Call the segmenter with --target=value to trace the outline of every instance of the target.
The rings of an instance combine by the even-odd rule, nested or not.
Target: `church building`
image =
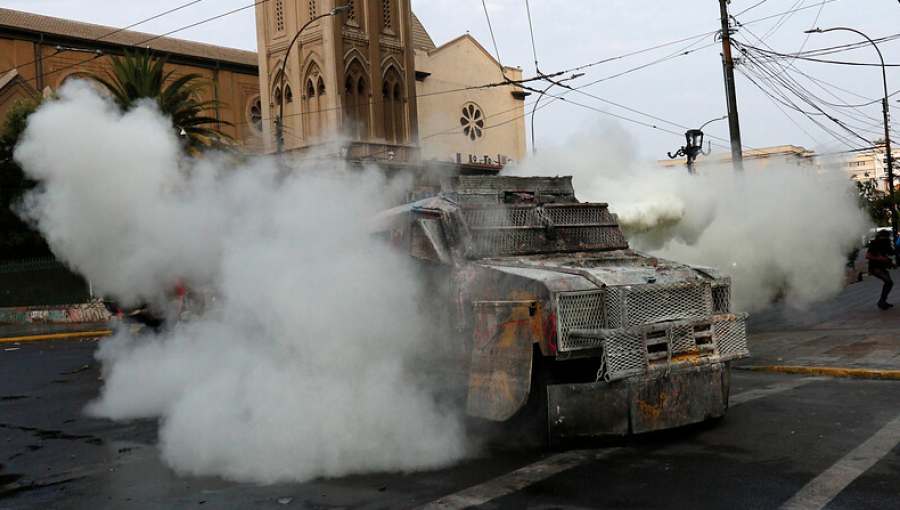
[[[255,3],[258,53],[0,8],[0,117],[16,99],[50,94],[69,79],[104,73],[112,56],[147,48],[167,57],[174,77],[196,72],[212,83],[201,100],[217,98],[226,106],[214,114],[234,127],[220,126],[237,139],[243,152],[257,154],[277,154],[286,160],[307,153],[337,157],[359,163],[373,162],[399,169],[437,167],[441,173],[464,171],[496,171],[500,166],[525,157],[525,91],[514,82],[522,78],[522,69],[502,66],[473,38],[467,34],[437,47],[412,11],[410,0],[273,0]]]
[[[274,138],[279,151],[332,153],[340,149],[346,158],[357,161],[387,161],[417,165],[427,161],[467,165],[499,165],[525,156],[524,101],[527,94],[517,85],[477,88],[521,79],[521,69],[502,66],[468,34],[437,48],[412,10],[410,0],[274,0],[256,5],[261,100],[265,138]]]

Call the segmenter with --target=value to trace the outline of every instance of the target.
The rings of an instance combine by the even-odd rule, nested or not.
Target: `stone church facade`
[[[476,86],[521,78],[521,69],[502,66],[468,34],[437,48],[411,9],[410,0],[274,0],[256,5],[261,102],[264,136],[276,140],[280,128],[285,152],[319,151],[332,154],[338,145],[348,159],[418,164],[429,161],[467,165],[493,165],[525,156],[524,101],[526,92],[514,85],[480,89]],[[347,9],[332,16],[327,15],[335,7]]]
[[[331,0],[273,0],[256,4],[256,10],[262,104],[268,105],[265,126],[277,136],[279,116],[283,110],[283,145],[286,150],[305,150],[330,141],[350,142],[354,157],[378,156],[392,152],[395,159],[416,162],[418,138],[410,4],[408,0],[344,0],[347,10],[332,16],[325,15],[337,6]]]

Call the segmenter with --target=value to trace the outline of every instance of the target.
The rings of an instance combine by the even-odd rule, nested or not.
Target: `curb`
[[[107,336],[113,333],[109,330],[101,330],[103,331],[81,332],[37,335],[24,336],[16,337],[0,338],[0,343],[20,342],[71,338],[98,337]]]
[[[900,371],[896,370],[884,370],[853,368],[823,367],[801,366],[749,366],[745,367],[734,367],[740,370],[767,372],[773,372],[808,375],[817,375],[835,377],[841,377],[861,379],[888,380],[900,380]]]

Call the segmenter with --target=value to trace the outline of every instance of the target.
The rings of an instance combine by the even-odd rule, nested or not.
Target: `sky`
[[[531,115],[540,92],[533,93],[525,102],[528,143],[538,148],[559,146],[595,124],[613,123],[629,133],[638,154],[645,159],[663,159],[684,144],[683,133],[727,114],[721,59],[721,45],[714,36],[720,27],[719,4],[715,0],[674,2],[631,0],[412,0],[412,7],[438,46],[468,32],[504,65],[522,67],[525,78],[561,72],[557,80],[581,73],[585,75],[564,82],[578,91],[552,86]],[[728,10],[739,25],[734,39],[750,49],[747,54],[737,49],[736,90],[743,146],[751,148],[796,144],[823,154],[841,153],[871,145],[872,140],[883,137],[882,111],[883,84],[880,66],[853,66],[786,58],[763,61],[757,49],[786,54],[857,43],[863,47],[814,58],[873,64],[878,62],[877,53],[860,35],[845,31],[807,35],[803,30],[841,26],[854,28],[875,39],[897,35],[900,3],[892,0],[732,0]],[[131,29],[154,34],[166,33],[233,11],[239,11],[170,36],[249,50],[256,50],[254,10],[249,0],[134,0],[126,3],[106,0],[6,0],[3,7],[122,28],[182,6],[186,7]],[[720,119],[703,128],[714,152],[728,152],[728,122]],[[892,39],[877,42],[887,64],[900,64],[900,41]],[[887,67],[887,80],[891,94],[900,88],[900,69]],[[535,80],[532,84],[536,90],[546,89],[550,82]],[[790,92],[788,86],[801,92],[801,97]],[[890,107],[900,108],[894,96]]]

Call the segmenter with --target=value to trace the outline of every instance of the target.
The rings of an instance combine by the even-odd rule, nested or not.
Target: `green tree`
[[[891,210],[896,210],[897,204],[893,202],[893,208],[890,195],[880,191],[876,188],[875,181],[869,178],[869,173],[864,174],[865,179],[855,181],[859,192],[859,203],[861,207],[870,217],[876,225],[883,226],[889,226],[890,220]],[[895,196],[895,202],[900,198]]]
[[[4,162],[8,162],[12,160],[13,150],[19,138],[25,129],[27,117],[33,113],[41,103],[41,97],[22,100],[16,100],[8,110],[6,116],[0,136],[0,161]]]
[[[133,54],[126,51],[124,57],[112,57],[109,68],[104,76],[92,75],[91,78],[107,90],[122,110],[131,109],[140,99],[149,98],[157,100],[160,111],[171,119],[173,128],[178,135],[186,138],[188,153],[195,155],[209,148],[227,149],[233,146],[234,138],[221,131],[218,126],[232,126],[232,124],[215,118],[211,113],[225,105],[219,99],[200,100],[200,92],[212,83],[195,73],[174,77],[173,71],[166,72],[164,68],[167,62],[167,57],[156,57],[150,51]]]
[[[24,194],[35,186],[36,182],[28,178],[12,158],[14,148],[25,128],[28,116],[32,114],[41,103],[41,98],[15,101],[7,112],[0,134],[0,229],[5,235],[0,236],[0,260],[16,259],[47,256],[51,255],[50,249],[40,233],[21,220],[15,212],[15,208],[19,205]]]

